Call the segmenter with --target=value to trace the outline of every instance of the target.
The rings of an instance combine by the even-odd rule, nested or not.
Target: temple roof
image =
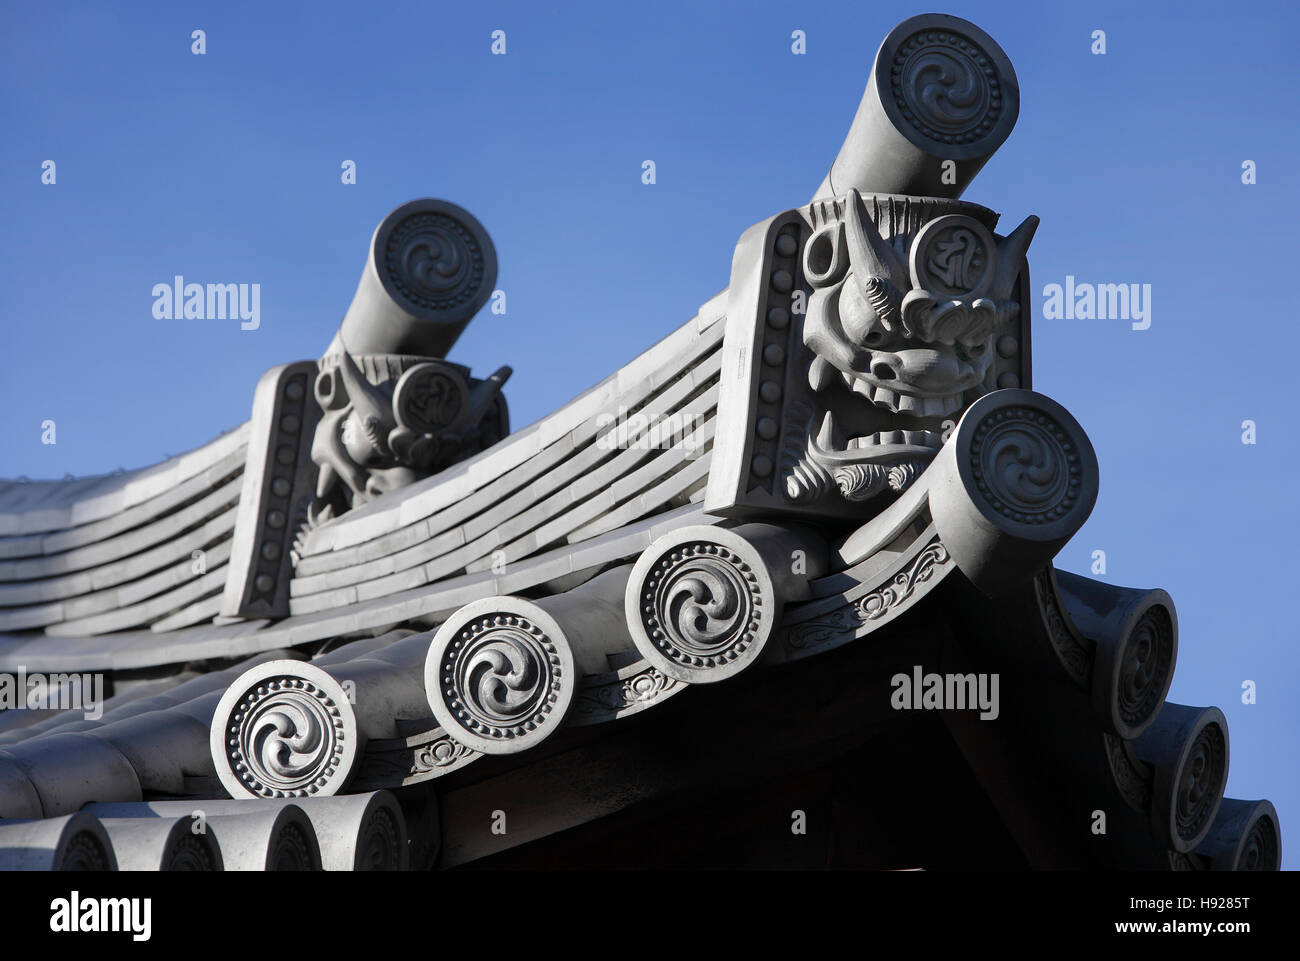
[[[1033,387],[1027,258],[1037,217],[999,235],[997,214],[959,195],[1014,125],[1019,90],[1009,62],[987,34],[959,19],[932,14],[905,21],[887,36],[850,134],[813,201],[759,221],[737,241],[729,287],[642,355],[534,424],[512,432],[505,391],[509,367],[481,377],[445,357],[493,288],[496,250],[474,216],[446,200],[415,200],[388,214],[374,234],[355,297],[324,356],[272,366],[253,388],[250,419],[199,448],[144,470],[61,481],[0,481],[0,835],[0,868],[343,869],[609,863],[635,829],[708,799],[738,811],[729,826],[657,851],[661,863],[812,864],[778,846],[756,856],[744,841],[773,820],[811,820],[829,864],[886,868],[959,866],[964,859],[1028,868],[1276,869],[1281,829],[1271,803],[1224,798],[1230,751],[1223,712],[1167,702],[1178,651],[1178,614],[1165,590],[1124,588],[1057,569],[1052,560],[1089,517],[1101,470],[1088,436],[1066,409]],[[907,80],[935,44],[988,93],[983,114],[953,133],[906,95]],[[842,816],[856,802],[870,819],[926,821],[926,829],[884,836]],[[962,177],[935,180],[939,161],[956,159]],[[952,800],[940,829],[932,824],[942,791]]]

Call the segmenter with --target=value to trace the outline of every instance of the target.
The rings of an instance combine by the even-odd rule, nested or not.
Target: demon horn
[[[991,289],[991,296],[997,300],[1006,299],[1011,295],[1013,286],[1019,273],[1027,251],[1040,222],[1038,216],[1030,215],[1009,235],[998,242],[998,251],[997,266]]]
[[[874,223],[866,214],[865,206],[857,189],[851,189],[848,194],[846,215],[847,241],[854,273],[863,285],[870,279],[884,279],[889,281],[896,290],[903,290],[908,287],[906,267],[890,246],[881,236]]]
[[[386,424],[393,420],[391,403],[383,393],[369,382],[357,366],[351,355],[345,351],[341,355],[340,368],[349,399],[363,421],[373,418],[379,422]]]

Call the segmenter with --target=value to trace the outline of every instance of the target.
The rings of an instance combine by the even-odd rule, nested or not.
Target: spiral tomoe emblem
[[[525,600],[500,596],[469,604],[443,624],[430,647],[425,676],[427,693],[436,717],[453,738],[487,754],[514,753],[536,744],[557,729],[572,702],[576,681],[573,657],[558,625],[543,611]]]
[[[1049,524],[1067,515],[1079,501],[1082,483],[1079,454],[1068,433],[1050,416],[1033,408],[1007,407],[992,412],[977,425],[970,446],[971,463],[976,486],[991,508],[1008,519],[1027,525]]]
[[[326,672],[310,663],[291,661],[269,661],[249,669],[228,688],[214,715],[211,742],[212,756],[221,781],[233,797],[261,797],[270,798],[330,796],[340,791],[353,771],[359,747],[355,716],[343,686]]]
[[[1158,711],[1173,666],[1174,652],[1173,623],[1168,611],[1163,605],[1154,605],[1145,611],[1125,640],[1119,659],[1116,699],[1120,720],[1134,729],[1143,726]]]
[[[475,299],[484,287],[488,261],[482,239],[470,226],[446,212],[426,210],[412,213],[395,224],[388,233],[382,252],[382,267],[388,281],[409,303],[429,312],[440,313],[457,311]]]
[[[1207,827],[1217,807],[1226,780],[1227,744],[1223,729],[1216,723],[1208,723],[1198,732],[1178,772],[1174,802],[1174,824],[1178,837],[1186,843],[1197,839]]]
[[[678,543],[668,543],[644,555],[629,583],[629,607],[634,601],[636,619],[634,637],[643,653],[664,672],[680,680],[700,682],[720,679],[746,666],[760,652],[772,627],[774,598],[755,568],[756,557],[746,557],[737,549],[713,540],[683,539]]]
[[[985,138],[998,122],[1004,108],[1004,93],[994,61],[982,47],[969,38],[944,29],[925,29],[914,34],[899,45],[890,66],[889,84],[894,103],[908,123],[931,140],[946,144],[970,144]]]
[[[322,781],[331,774],[341,754],[341,722],[336,704],[316,686],[299,678],[284,677],[269,680],[248,692],[231,722],[231,757],[238,771],[241,760],[244,766],[243,779],[254,792],[266,797],[302,796],[317,793]]]

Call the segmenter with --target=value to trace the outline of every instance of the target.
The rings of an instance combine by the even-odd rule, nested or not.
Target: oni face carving
[[[1038,220],[1032,216],[1001,241],[959,202],[895,197],[872,197],[872,211],[857,190],[840,200],[815,202],[811,207],[813,232],[804,247],[804,273],[812,289],[803,328],[803,339],[813,356],[807,375],[821,408],[809,427],[806,454],[787,476],[787,495],[796,502],[818,496],[834,484],[845,499],[857,501],[906,486],[941,446],[946,425],[991,387],[987,382],[998,339],[1019,315],[1013,290]]]

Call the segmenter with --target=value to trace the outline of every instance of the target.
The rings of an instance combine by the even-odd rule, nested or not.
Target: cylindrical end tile
[[[556,732],[570,711],[580,678],[569,641],[554,618],[534,602],[511,596],[499,596],[478,600],[459,609],[439,627],[429,647],[425,669],[425,690],[432,710],[440,725],[457,741],[485,754],[511,754],[529,749]]]
[[[349,694],[334,677],[312,664],[298,661],[279,660],[262,663],[241,674],[221,698],[211,723],[210,748],[217,775],[232,797],[282,798],[328,796],[342,792],[364,752]]]

